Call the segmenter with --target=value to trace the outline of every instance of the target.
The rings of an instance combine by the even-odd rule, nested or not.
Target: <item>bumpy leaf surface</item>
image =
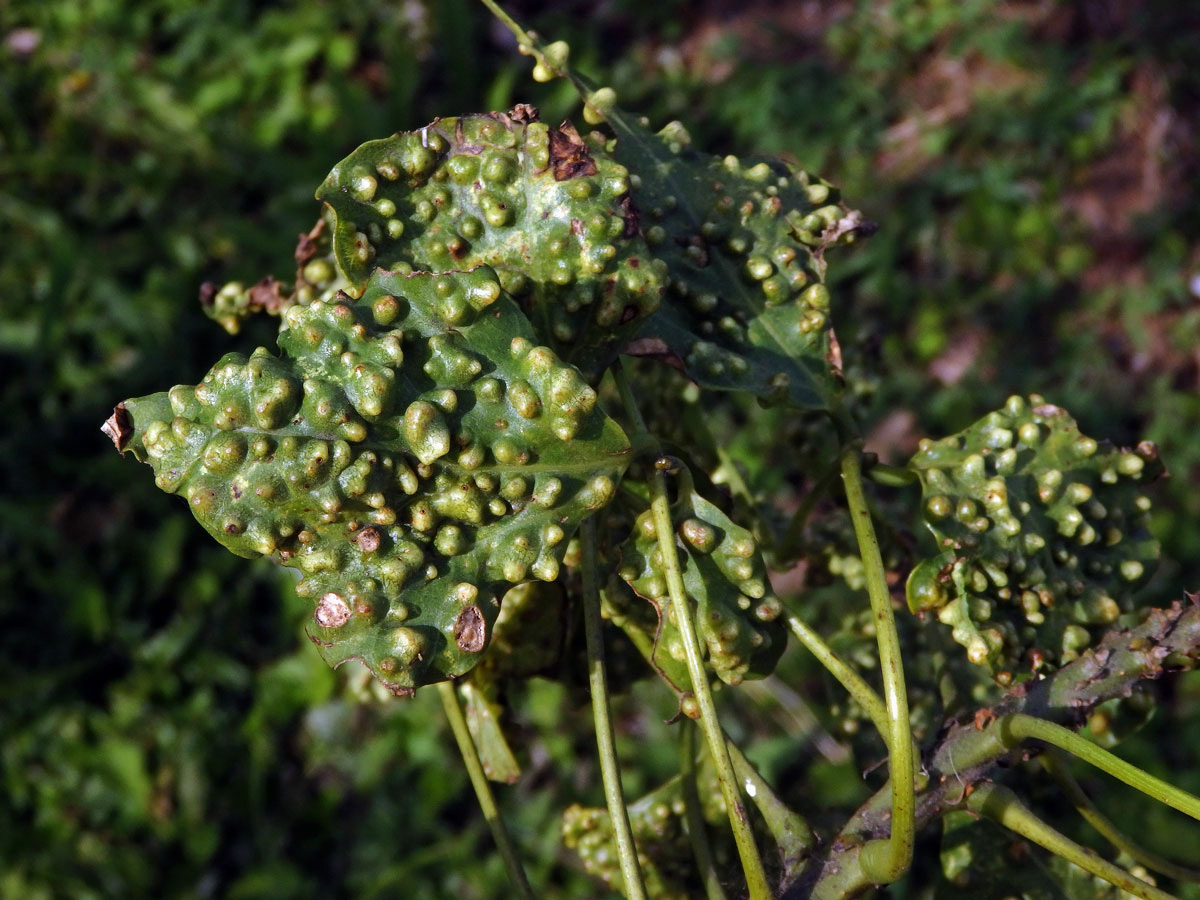
[[[487,644],[504,587],[530,579],[555,580],[567,540],[581,520],[610,499],[626,463],[628,443],[620,428],[595,407],[596,395],[577,371],[535,342],[533,329],[490,269],[416,276],[378,270],[356,302],[340,294],[290,308],[280,338],[281,358],[260,348],[250,358],[228,353],[199,384],[127,402],[113,417],[119,445],[152,464],[159,487],[184,496],[197,519],[226,547],[244,556],[270,555],[305,574],[297,590],[316,601],[312,638],[331,665],[360,658],[386,686],[398,693],[469,671]]]
[[[595,376],[615,357],[621,343],[658,304],[665,282],[665,266],[653,257],[639,233],[629,198],[629,172],[605,152],[600,140],[582,140],[569,122],[555,128],[529,118],[537,112],[520,106],[511,115],[493,114],[440,119],[419,130],[365,143],[334,168],[316,195],[334,211],[334,251],[339,266],[353,284],[363,284],[374,266],[442,272],[485,264],[495,267],[505,288],[523,301],[536,327],[571,361]]]
[[[668,265],[671,299],[645,322],[629,352],[668,359],[705,387],[749,392],[765,401],[812,409],[826,408],[840,388],[831,368],[830,294],[824,284],[824,250],[832,244],[851,241],[866,229],[860,213],[842,206],[833,187],[778,160],[742,161],[734,157],[719,158],[694,151],[685,129],[676,121],[656,134],[618,106],[612,88],[595,88],[567,66],[568,47],[561,42],[546,46],[514,25],[521,50],[536,57],[535,78],[563,77],[573,85],[585,103],[584,117],[590,122],[606,122],[617,138],[607,149],[632,175],[632,200],[640,216],[639,225],[653,253]]]
[[[838,388],[830,364],[830,294],[824,283],[823,247],[843,236],[838,225],[852,214],[838,205],[834,188],[777,160],[743,161],[731,156],[723,159],[695,151],[678,122],[655,135],[622,112],[610,111],[607,119],[617,135],[612,154],[639,176],[633,197],[642,213],[642,227],[652,251],[669,265],[671,298],[639,330],[637,351],[681,362],[689,377],[708,388],[746,391],[764,400],[804,408],[824,408]]]
[[[908,584],[908,602],[913,611],[934,610],[974,662],[990,664],[994,670],[1011,670],[1023,662],[1034,668],[1069,662],[1132,605],[1132,597],[1148,576],[1158,555],[1158,544],[1148,536],[1146,484],[1163,472],[1154,446],[1146,441],[1133,450],[1120,449],[1084,436],[1066,411],[1035,396],[1010,398],[1005,406],[958,434],[938,441],[924,440],[910,463],[923,485],[924,517],[943,552],[915,568]]]
[[[637,848],[647,895],[654,900],[686,900],[697,895],[699,887],[695,882],[695,860],[685,827],[685,813],[682,780],[678,776],[628,806],[630,825]],[[575,804],[564,810],[562,828],[563,840],[566,847],[576,852],[589,874],[616,890],[620,889],[622,878],[610,816],[606,809],[586,807]],[[703,815],[715,825],[725,819],[724,804],[711,766],[700,766],[698,772]]]
[[[783,606],[770,591],[761,552],[750,532],[734,523],[723,511],[696,492],[686,471],[679,481],[679,494],[671,509],[672,521],[678,523],[676,545],[686,594],[696,602],[696,626],[712,670],[725,683],[737,684],[746,678],[761,678],[771,673],[786,644],[786,632],[780,618]],[[637,518],[630,539],[626,542],[619,573],[637,594],[649,601],[657,612],[659,623],[653,646],[652,662],[668,680],[685,659],[685,651],[674,618],[653,518],[648,510]],[[677,687],[687,690],[687,680]]]

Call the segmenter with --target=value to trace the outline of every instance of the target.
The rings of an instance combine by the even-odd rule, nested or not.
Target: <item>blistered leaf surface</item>
[[[159,487],[185,497],[196,517],[223,545],[243,556],[269,555],[304,573],[297,590],[316,604],[310,635],[331,665],[356,657],[396,693],[462,674],[476,663],[487,644],[504,588],[528,579],[555,580],[567,539],[581,520],[608,501],[625,466],[628,444],[620,428],[595,407],[596,395],[575,369],[534,341],[533,328],[487,268],[471,272],[411,276],[378,270],[357,302],[339,294],[289,309],[279,358],[260,348],[249,358],[230,353],[198,384],[124,403],[126,446],[153,466]]]
[[[639,215],[638,225],[653,253],[668,265],[670,299],[643,326],[628,352],[667,359],[705,387],[749,392],[765,401],[812,409],[826,408],[839,389],[829,323],[830,294],[824,284],[824,251],[834,243],[849,242],[870,229],[858,211],[844,207],[832,185],[775,159],[742,161],[732,156],[721,158],[694,151],[684,126],[674,121],[656,134],[621,108],[611,87],[595,88],[568,67],[565,44],[543,45],[528,34],[517,36],[523,51],[535,55],[535,79],[566,78],[584,101],[584,118],[591,123],[605,122],[617,139],[608,145],[611,155],[632,174],[632,201]]]
[[[696,625],[710,667],[721,680],[735,685],[745,678],[763,678],[772,671],[786,644],[786,632],[780,619],[783,607],[770,589],[761,552],[750,532],[734,523],[722,510],[697,493],[685,472],[671,514],[676,527],[675,543],[687,596],[696,603]],[[672,612],[661,551],[650,510],[639,516],[625,545],[619,573],[635,592],[653,604],[659,619],[651,660],[668,679],[684,665],[685,651]],[[687,690],[688,680],[677,686]]]
[[[1068,413],[1035,395],[1027,400],[1014,395],[1005,406],[958,434],[938,441],[925,440],[910,463],[923,487],[923,514],[942,551],[917,567],[908,583],[908,603],[914,611],[934,610],[975,662],[1009,670],[1022,663],[1034,668],[1070,661],[1133,604],[1133,596],[1149,575],[1158,556],[1158,544],[1148,535],[1146,485],[1163,472],[1154,446],[1147,441],[1130,451],[1084,436]]]
[[[439,119],[423,129],[365,143],[334,168],[316,195],[332,208],[334,251],[339,266],[353,284],[362,284],[375,266],[442,272],[486,264],[495,267],[505,288],[519,298],[538,327],[572,361],[594,375],[615,357],[621,343],[658,304],[665,282],[665,266],[651,255],[638,231],[636,211],[631,207],[629,171],[607,153],[599,140],[584,140],[567,121],[556,127],[529,118],[536,112],[522,106],[510,113]]]

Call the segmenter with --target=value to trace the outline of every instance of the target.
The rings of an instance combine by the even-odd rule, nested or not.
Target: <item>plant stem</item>
[[[752,832],[746,808],[743,802],[712,696],[693,619],[691,605],[683,584],[670,509],[664,460],[658,460],[650,484],[651,509],[671,605],[671,615],[680,633],[694,696],[700,711],[700,719],[726,806],[751,900],[771,900],[772,894]],[[628,380],[628,362],[623,358],[620,366],[613,369],[614,379],[635,436],[646,435],[647,429]]]
[[[817,632],[795,615],[788,613],[787,622],[792,632],[796,637],[834,677],[866,712],[886,743],[890,743],[892,727],[885,702],[863,678],[828,646]]]
[[[665,472],[656,464],[652,482],[652,513],[671,603],[672,618],[680,632],[694,695],[700,710],[700,720],[714,764],[749,890],[750,900],[770,900],[772,895],[754,839],[746,809],[740,793],[710,689],[689,601],[682,580],[670,511]]]
[[[892,487],[903,487],[915,483],[918,479],[917,473],[906,467],[901,467],[885,464],[876,460],[866,469],[865,476],[878,483]]]
[[[1026,808],[1009,788],[993,783],[977,784],[967,801],[967,809],[990,818],[1019,835],[1117,887],[1144,900],[1175,900],[1171,895],[1137,878],[1127,871],[1103,859],[1089,849],[1074,842],[1044,822]]]
[[[1007,745],[1011,746],[1025,739],[1037,739],[1065,751],[1106,772],[1126,784],[1195,819],[1200,820],[1200,798],[1167,783],[1116,756],[1069,729],[1050,721],[1023,714],[1012,714],[998,719],[992,726]]]
[[[1147,868],[1178,881],[1200,883],[1200,871],[1176,864],[1141,846],[1120,830],[1097,808],[1078,783],[1072,774],[1062,752],[1053,747],[1040,758],[1043,765],[1057,782],[1079,814],[1102,836],[1114,847]]]
[[[596,534],[594,518],[587,518],[581,526],[582,548],[583,614],[589,671],[589,683],[597,745],[606,800],[615,839],[627,900],[644,900],[646,896],[620,778],[620,771],[611,719],[605,657],[603,642],[599,592],[597,583]]]
[[[915,773],[912,740],[901,652],[881,554],[863,489],[859,445],[855,442],[844,448],[841,459],[843,482],[864,568],[868,594],[874,616],[888,720],[888,738],[891,797],[891,828],[889,838],[872,842],[862,848],[862,863],[865,874],[875,883],[890,883],[898,879],[911,865],[915,836]]]
[[[681,761],[681,786],[684,802],[685,818],[689,839],[704,886],[707,900],[727,900],[714,865],[698,792],[695,742],[696,728],[685,720],[680,733]]]
[[[496,806],[490,785],[484,772],[452,682],[438,682],[437,687],[450,725],[478,800],[479,805],[503,859],[511,881],[522,900],[535,900],[512,841]]]

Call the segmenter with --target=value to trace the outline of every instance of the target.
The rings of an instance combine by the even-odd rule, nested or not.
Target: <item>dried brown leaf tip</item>
[[[565,120],[558,128],[549,130],[549,144],[550,162],[555,180],[560,182],[579,177],[594,175],[598,171],[596,165],[573,124]]]
[[[529,104],[522,103],[514,106],[508,113],[508,117],[515,123],[521,124],[538,121],[540,113],[538,108]]]
[[[122,402],[115,407],[112,414],[100,428],[112,441],[114,445],[119,451],[123,451],[134,429],[124,403]]]

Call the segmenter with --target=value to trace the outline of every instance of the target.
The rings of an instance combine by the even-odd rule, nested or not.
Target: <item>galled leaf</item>
[[[504,587],[530,579],[555,580],[567,539],[582,519],[611,499],[630,449],[622,430],[595,407],[596,395],[577,371],[535,342],[533,329],[491,269],[416,276],[377,270],[357,302],[341,294],[290,308],[280,340],[281,358],[260,348],[250,358],[228,353],[199,384],[126,402],[108,426],[118,446],[151,463],[160,488],[184,496],[198,520],[225,546],[243,556],[269,555],[305,573],[297,591],[316,600],[314,641],[330,664],[359,658],[395,693],[460,675],[475,665],[487,643]]]
[[[665,265],[655,260],[638,232],[636,212],[629,205],[629,172],[606,153],[600,140],[583,140],[568,122],[554,128],[537,121],[535,109],[520,106],[507,115],[497,113],[436,120],[424,129],[364,143],[334,168],[316,195],[332,209],[334,251],[339,266],[353,284],[362,285],[374,266],[444,272],[487,264],[495,267],[505,288],[522,301],[540,333],[557,342],[558,351],[593,377],[616,356],[621,343],[658,304],[665,282]]]
[[[1158,555],[1158,545],[1148,536],[1145,485],[1163,472],[1154,446],[1147,441],[1130,451],[1083,436],[1068,413],[1035,395],[1027,400],[1017,396],[961,433],[938,441],[924,440],[909,465],[919,475],[923,488],[925,519],[943,552],[915,567],[908,584],[908,602],[913,611],[934,610],[975,662],[1010,671],[1023,661],[1032,668],[1069,662],[1132,605],[1132,597],[1148,576]]]
[[[723,511],[696,492],[687,469],[680,471],[678,496],[671,508],[672,521],[678,523],[676,539],[684,587],[696,606],[696,626],[711,667],[720,680],[736,685],[746,678],[760,678],[770,674],[786,645],[786,631],[780,618],[783,606],[771,592],[761,553],[751,533],[733,522]],[[649,601],[658,613],[659,625],[654,639],[652,661],[662,674],[677,669],[685,653],[671,607],[663,563],[653,519],[649,509],[635,520],[632,536],[626,541],[619,573],[637,594]]]
[[[498,13],[516,36],[521,51],[535,57],[535,79],[566,78],[585,102],[584,117],[590,123],[606,122],[617,138],[607,149],[633,175],[632,199],[640,215],[639,226],[655,256],[668,264],[671,299],[646,321],[627,352],[668,359],[706,388],[747,391],[765,401],[809,409],[825,409],[840,389],[834,371],[823,251],[832,244],[851,241],[870,228],[858,212],[842,205],[833,186],[777,160],[742,161],[732,156],[721,158],[694,151],[684,127],[675,121],[656,134],[617,105],[615,92],[607,87],[595,88],[566,65],[570,49],[562,41],[546,46],[504,14]]]

